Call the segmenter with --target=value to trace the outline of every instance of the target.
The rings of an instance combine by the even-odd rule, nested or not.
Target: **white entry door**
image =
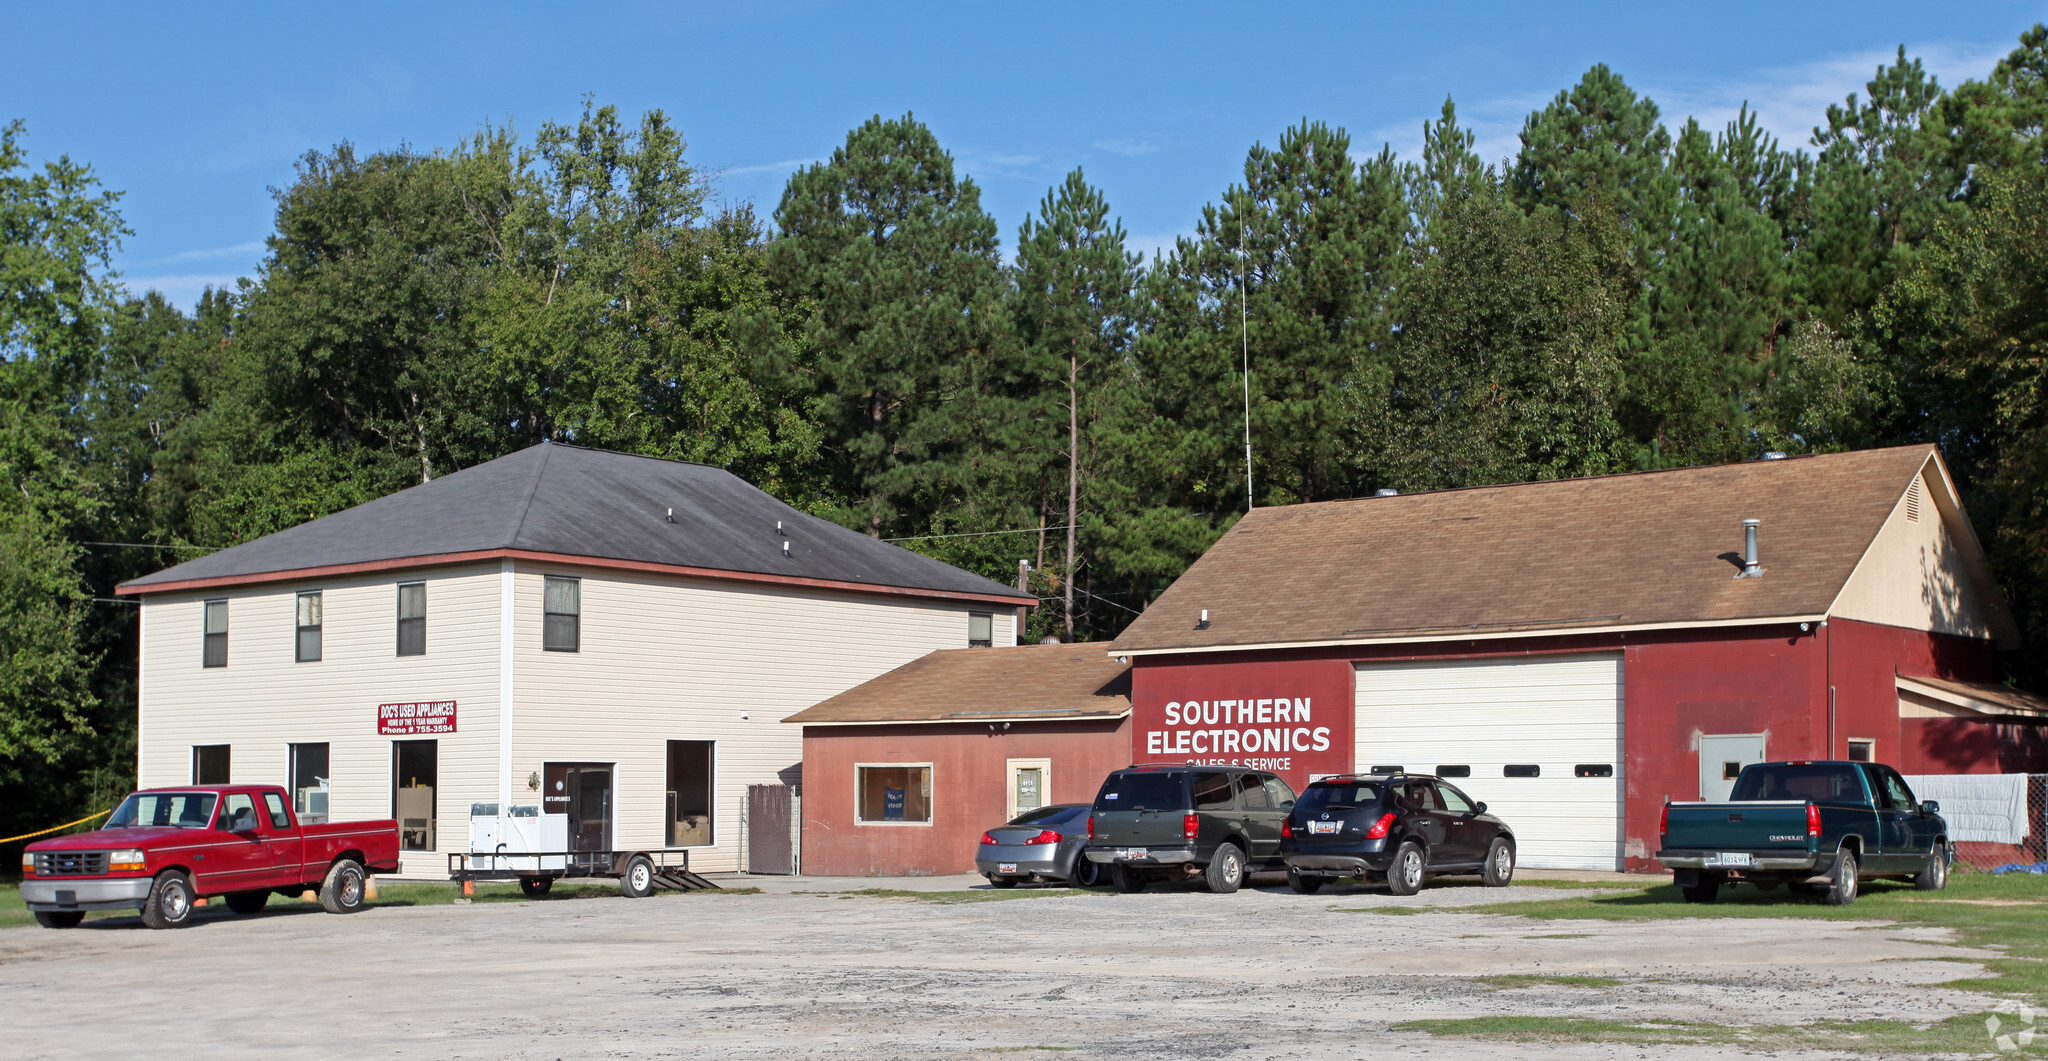
[[[1717,802],[1729,800],[1736,777],[1744,766],[1765,761],[1765,737],[1761,734],[1702,736],[1698,737],[1698,752],[1701,800]]]
[[[1506,821],[1516,836],[1519,863],[1526,867],[1614,870],[1623,867],[1623,802],[1622,661],[1618,655],[1359,665],[1356,678],[1356,768],[1361,771],[1387,767],[1441,775]]]

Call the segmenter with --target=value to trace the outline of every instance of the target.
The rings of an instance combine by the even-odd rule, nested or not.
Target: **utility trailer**
[[[622,895],[632,898],[645,897],[658,890],[719,890],[719,885],[689,870],[689,851],[641,850],[569,851],[565,816],[542,814],[539,805],[511,805],[501,816],[496,803],[472,804],[469,853],[449,855],[449,877],[468,887],[476,881],[516,881],[528,897],[546,896],[556,880],[567,878],[609,878],[618,879]]]

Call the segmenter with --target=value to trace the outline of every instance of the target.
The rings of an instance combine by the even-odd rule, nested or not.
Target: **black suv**
[[[1279,868],[1282,829],[1297,798],[1289,785],[1273,774],[1239,766],[1139,765],[1110,773],[1096,797],[1089,822],[1088,860],[1108,864],[1118,892],[1138,892],[1149,882],[1185,879],[1199,874],[1213,893],[1237,891],[1248,871]]]
[[[1404,774],[1339,775],[1314,781],[1304,792],[1284,826],[1281,849],[1292,888],[1302,894],[1312,893],[1337,876],[1385,881],[1395,895],[1414,895],[1428,876],[1477,872],[1488,886],[1506,886],[1512,878],[1516,855],[1513,831],[1500,819],[1440,777]]]

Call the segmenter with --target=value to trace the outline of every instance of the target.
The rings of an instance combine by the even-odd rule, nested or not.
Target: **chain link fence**
[[[1995,840],[1983,838],[1983,830],[1972,828],[1973,822],[1944,804],[1943,811],[1956,835],[1954,873],[1989,873],[2008,866],[2041,866],[2048,870],[2048,774],[2026,774],[2024,822],[2010,824],[2008,835]]]

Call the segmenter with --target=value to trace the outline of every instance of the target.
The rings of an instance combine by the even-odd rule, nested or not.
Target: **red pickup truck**
[[[328,824],[298,822],[284,788],[271,785],[224,785],[144,790],[128,795],[99,830],[32,843],[23,851],[21,896],[40,924],[50,928],[73,928],[89,910],[140,909],[143,924],[156,929],[181,927],[190,921],[196,899],[220,895],[237,914],[260,911],[273,892],[294,895],[317,888],[322,906],[331,913],[352,913],[363,907],[367,871],[396,871],[400,840],[396,820]]]

